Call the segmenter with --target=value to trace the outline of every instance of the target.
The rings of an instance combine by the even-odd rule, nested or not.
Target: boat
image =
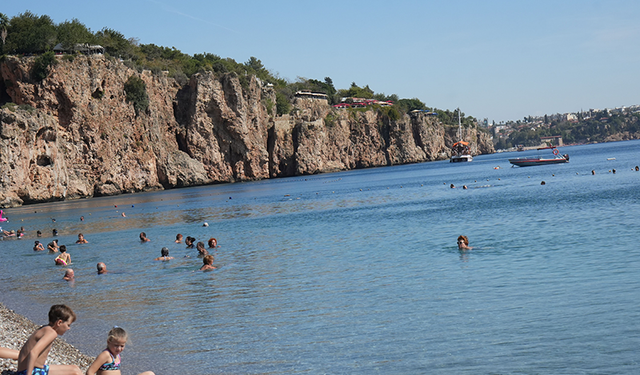
[[[533,157],[522,157],[518,158],[508,159],[512,165],[522,167],[539,165],[556,164],[560,164],[569,162],[569,154],[560,155],[557,148],[553,147],[553,158]]]
[[[453,144],[452,149],[452,155],[449,162],[472,162],[473,158],[470,151],[469,143],[462,141],[461,120],[460,114],[460,110],[458,107],[458,116],[459,124],[458,137],[459,141]]]

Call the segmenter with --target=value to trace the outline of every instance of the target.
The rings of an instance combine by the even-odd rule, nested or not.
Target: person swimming
[[[69,269],[65,270],[65,275],[64,273],[63,279],[67,281],[71,281],[74,280],[74,273],[73,269]]]
[[[174,259],[174,257],[170,257],[169,254],[169,250],[167,247],[163,247],[161,250],[161,257],[156,258],[153,260],[160,261],[167,261],[173,259]]]
[[[147,236],[145,232],[141,232],[139,235],[140,241],[143,242],[149,242],[151,241]]]
[[[78,241],[77,239],[76,244],[85,244],[89,242],[85,239],[83,234],[81,233],[79,233],[78,236]]]
[[[460,235],[457,240],[458,249],[461,250],[469,250],[473,249],[473,248],[469,246],[469,241],[467,237],[468,236]]]
[[[100,274],[98,275],[107,273],[107,268],[105,263],[101,262],[99,262],[96,267],[97,269],[97,273]]]
[[[207,254],[209,255],[204,256],[203,259],[203,264],[200,269],[202,271],[210,271],[216,269],[216,268],[213,264],[214,259],[213,255]]]

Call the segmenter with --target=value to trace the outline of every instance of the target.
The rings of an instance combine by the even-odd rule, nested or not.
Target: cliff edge
[[[219,75],[209,72],[195,74],[184,87],[165,74],[133,70],[117,59],[100,56],[77,56],[73,60],[60,58],[43,81],[35,82],[30,73],[35,58],[6,57],[0,64],[0,176],[0,208],[24,204],[218,183],[312,174],[333,171],[421,162],[447,158],[457,129],[445,127],[433,117],[422,114],[395,116],[384,108],[361,111],[332,109],[324,99],[295,98],[293,114],[275,117],[275,91],[256,78],[241,79],[234,73]],[[138,113],[126,98],[125,84],[132,75],[143,80],[149,100],[148,108]],[[495,152],[487,133],[465,128],[463,138],[472,142],[474,154]]]

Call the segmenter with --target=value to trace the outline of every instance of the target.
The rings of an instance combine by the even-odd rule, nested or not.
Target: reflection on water
[[[92,355],[103,349],[106,332],[114,325],[124,326],[133,337],[123,356],[126,373],[151,369],[159,373],[426,373],[634,373],[636,362],[638,279],[637,219],[640,173],[635,171],[640,141],[565,148],[572,160],[564,165],[508,169],[509,154],[481,156],[462,166],[439,162],[355,171],[307,177],[222,185],[28,206],[7,210],[9,230],[24,224],[28,231],[26,239],[1,241],[0,279],[5,289],[0,298],[11,307],[41,323],[50,304],[64,302],[73,307],[80,319],[65,337]],[[71,255],[77,279],[73,287],[61,280],[64,268],[53,266],[53,255],[32,252],[35,229],[44,231],[42,242],[49,243],[54,227]],[[178,232],[204,242],[214,236],[222,247],[211,249],[218,269],[207,273],[197,272],[202,263],[195,250],[173,242]],[[459,234],[468,235],[475,250],[459,252],[455,242]],[[169,262],[153,262],[165,245],[175,259]],[[96,262],[106,262],[110,273],[96,275]],[[138,233],[145,231],[152,242],[140,243]],[[74,244],[81,231],[90,244]],[[448,187],[467,185],[468,190]]]

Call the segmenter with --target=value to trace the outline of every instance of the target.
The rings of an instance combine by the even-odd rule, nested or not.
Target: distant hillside
[[[564,144],[572,144],[595,143],[636,139],[640,139],[640,113],[632,109],[591,111],[587,113],[572,114],[560,116],[547,116],[533,120],[512,122],[495,127],[494,142],[496,149],[508,149],[517,145],[536,146],[541,143],[541,137],[554,136],[562,136]]]

